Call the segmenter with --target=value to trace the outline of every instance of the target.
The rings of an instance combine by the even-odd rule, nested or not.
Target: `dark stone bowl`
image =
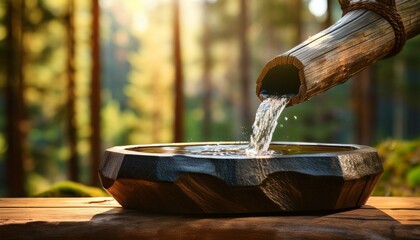
[[[225,143],[202,143],[120,146],[107,149],[99,170],[99,174],[104,188],[125,208],[168,213],[193,214],[197,213],[224,214],[263,214],[293,212],[334,211],[359,207],[365,203],[370,195],[383,170],[375,149],[366,146],[354,145],[309,143],[273,142],[270,146],[289,146],[295,148],[302,146],[324,149],[321,153],[309,153],[263,157],[218,156],[186,154],[142,152],[142,149],[153,147],[173,148],[187,146],[245,144],[227,142]]]

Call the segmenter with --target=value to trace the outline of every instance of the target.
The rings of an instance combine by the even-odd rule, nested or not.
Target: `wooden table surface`
[[[420,239],[420,198],[384,197],[371,197],[363,208],[333,213],[328,213],[313,215],[290,215],[260,216],[190,216],[155,214],[123,209],[111,198],[0,198],[0,239],[170,239],[303,239]]]

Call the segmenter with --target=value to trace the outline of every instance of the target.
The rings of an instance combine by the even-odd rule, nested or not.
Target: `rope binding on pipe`
[[[388,21],[392,27],[394,31],[395,36],[393,49],[384,57],[390,57],[395,55],[399,53],[403,49],[406,39],[405,29],[401,17],[396,8],[395,0],[378,0],[374,1],[364,0],[359,1],[345,0],[339,0],[340,5],[343,12],[343,16],[351,11],[364,9],[372,11],[378,14]]]

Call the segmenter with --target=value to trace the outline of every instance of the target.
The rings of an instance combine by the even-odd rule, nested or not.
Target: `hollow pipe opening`
[[[261,81],[261,85],[260,90],[258,94],[260,98],[264,98],[264,96],[284,96],[284,95],[292,97],[298,94],[301,84],[299,74],[299,69],[295,66],[291,64],[284,64],[280,65],[277,65],[268,70],[268,71]]]

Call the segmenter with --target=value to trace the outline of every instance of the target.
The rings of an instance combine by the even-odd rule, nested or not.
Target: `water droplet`
[[[297,120],[297,116],[294,116],[294,119]]]
[[[288,119],[288,117],[284,117],[285,121],[289,120]]]

